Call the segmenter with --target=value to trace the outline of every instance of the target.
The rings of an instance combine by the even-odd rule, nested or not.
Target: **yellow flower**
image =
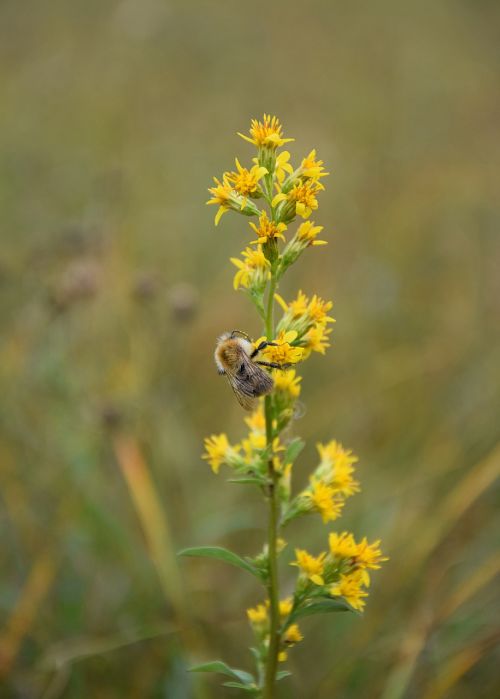
[[[355,558],[356,558],[356,565],[361,568],[375,570],[381,568],[380,563],[389,560],[387,557],[382,556],[382,553],[380,549],[380,539],[369,545],[365,536],[357,546]]]
[[[256,249],[248,247],[242,252],[243,260],[236,258],[230,258],[230,260],[238,269],[234,277],[233,284],[234,289],[238,289],[241,286],[245,288],[263,286],[270,276],[270,264],[263,253],[262,246],[258,245]]]
[[[322,177],[329,175],[330,173],[324,172],[323,161],[321,160],[316,160],[316,151],[314,148],[302,161],[300,169],[300,173],[301,175],[314,180],[318,180]]]
[[[288,331],[290,332],[281,331],[274,341],[277,344],[266,347],[263,351],[263,355],[266,360],[281,365],[293,364],[299,362],[303,357],[304,352],[303,348],[290,346],[297,337],[297,331]]]
[[[362,589],[363,579],[358,572],[354,572],[347,575],[341,575],[339,582],[331,586],[329,591],[332,596],[343,596],[349,604],[355,609],[361,611],[365,605],[364,598],[368,596],[368,593]]]
[[[215,225],[218,225],[220,219],[225,212],[231,209],[250,216],[259,214],[259,210],[253,202],[247,202],[247,199],[236,191],[229,180],[231,173],[224,173],[222,182],[214,177],[215,186],[208,189],[212,196],[206,203],[208,205],[220,205],[215,218]]]
[[[233,208],[234,200],[232,187],[224,175],[222,183],[214,176],[215,187],[209,188],[209,192],[213,195],[211,199],[205,203],[209,205],[215,204],[220,206],[215,217],[215,224],[217,226],[223,214],[231,208]]]
[[[273,376],[275,388],[278,391],[288,394],[291,398],[299,397],[301,388],[300,385],[302,378],[297,376],[295,370],[291,369],[286,371],[282,371],[278,370],[274,372]]]
[[[340,516],[344,503],[342,500],[335,499],[336,492],[334,488],[320,480],[316,480],[312,477],[311,482],[311,486],[309,490],[303,491],[302,496],[310,501],[312,509],[320,513],[324,523],[334,520]]]
[[[240,447],[232,447],[229,443],[226,434],[223,433],[219,435],[212,435],[204,439],[205,448],[206,452],[202,456],[203,459],[207,460],[216,475],[219,471],[220,465],[225,462],[238,455],[237,452]]]
[[[304,337],[305,347],[308,355],[311,351],[315,351],[325,355],[326,348],[330,347],[328,340],[328,336],[331,332],[331,329],[327,329],[325,325],[321,324],[318,324],[309,329],[309,330]]]
[[[252,221],[249,224],[257,235],[257,240],[251,242],[258,243],[265,243],[272,239],[280,238],[285,241],[283,233],[288,227],[283,223],[276,223],[270,220],[264,210],[259,217],[259,228]]]
[[[321,183],[311,180],[304,183],[296,184],[295,185],[287,196],[288,201],[295,202],[295,210],[298,215],[306,219],[311,215],[312,211],[318,209],[318,203],[315,195],[324,188]]]
[[[293,645],[303,640],[303,637],[297,624],[291,624],[287,629],[283,637],[283,642],[288,645]]]
[[[360,490],[358,481],[353,478],[354,465],[359,459],[349,450],[345,450],[340,443],[335,440],[331,440],[327,445],[318,444],[317,448],[321,458],[321,462],[317,470],[317,474],[326,482],[333,487],[335,491],[347,497],[352,495]]]
[[[254,459],[255,455],[266,447],[266,438],[265,434],[254,432],[250,432],[248,438],[242,440],[242,447],[245,454],[245,460],[248,464]]]
[[[268,612],[266,606],[263,604],[258,604],[255,608],[251,608],[247,609],[247,615],[249,620],[252,625],[263,625],[267,623],[268,619]]]
[[[250,137],[238,132],[239,136],[258,147],[267,147],[273,150],[287,142],[293,141],[295,139],[287,138],[283,138],[282,131],[282,127],[277,117],[264,114],[262,122],[252,118],[251,125],[249,132]]]
[[[335,322],[335,319],[327,316],[327,312],[333,307],[333,301],[326,301],[322,299],[315,294],[308,305],[307,312],[309,316],[314,323],[322,323]]]
[[[237,158],[235,160],[237,172],[228,172],[224,174],[224,179],[231,184],[233,188],[236,192],[244,197],[241,207],[243,209],[246,202],[246,197],[252,197],[261,196],[259,181],[269,171],[264,167],[255,165],[249,170],[241,166]]]
[[[307,296],[300,290],[299,291],[296,300],[290,302],[289,307],[290,312],[291,316],[295,319],[304,315],[307,311],[309,300]]]
[[[348,497],[360,491],[359,482],[354,479],[352,475],[353,473],[353,468],[341,462],[335,466],[333,472],[331,480],[331,484],[333,488],[344,496]]]
[[[352,558],[356,555],[357,549],[357,545],[352,534],[347,532],[342,532],[340,535],[336,533],[329,533],[329,545],[332,556],[342,559],[347,559]]]
[[[317,448],[322,462],[336,468],[347,466],[351,467],[359,460],[357,456],[352,453],[352,450],[346,450],[341,443],[334,440],[332,440],[326,444],[317,443]]]
[[[285,618],[289,615],[292,610],[293,606],[293,599],[291,596],[284,599],[279,602],[279,609],[281,617]]]
[[[255,432],[260,432],[265,433],[265,417],[263,409],[262,404],[249,416],[244,418],[245,422],[250,429]]]
[[[320,240],[316,240],[316,236],[323,230],[323,226],[314,226],[314,223],[311,221],[305,221],[301,223],[296,233],[296,237],[299,242],[303,244],[316,246],[321,245],[326,245],[327,241]]]
[[[305,356],[309,356],[313,350],[324,353],[325,348],[329,346],[327,342],[330,331],[325,327],[336,320],[327,314],[334,304],[330,301],[325,301],[315,294],[310,301],[307,296],[300,290],[296,299],[287,304],[278,294],[274,296],[285,312],[278,325],[278,330],[293,330],[297,331],[301,344],[305,345]]]
[[[327,553],[321,553],[319,556],[315,557],[308,553],[307,551],[299,549],[295,549],[296,559],[291,565],[297,566],[307,578],[317,585],[324,585],[324,580],[323,576],[324,570],[324,561]]]
[[[280,662],[284,662],[287,660],[288,656],[287,652],[285,651],[280,651],[278,655],[278,661]]]

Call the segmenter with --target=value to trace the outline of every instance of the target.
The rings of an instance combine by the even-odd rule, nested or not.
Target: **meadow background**
[[[235,154],[248,163],[253,150],[235,135],[265,111],[280,116],[296,160],[316,147],[330,170],[317,218],[330,245],[306,253],[280,290],[287,297],[299,288],[334,299],[334,345],[323,359],[317,354],[303,368],[304,415],[296,427],[309,444],[294,476],[300,485],[313,463],[316,442],[335,437],[358,453],[362,492],[348,502],[340,526],[382,541],[390,560],[376,576],[364,619],[345,614],[304,620],[305,641],[290,653],[293,678],[282,683],[280,696],[307,699],[492,699],[499,696],[500,626],[498,477],[500,470],[500,241],[499,236],[500,6],[492,0],[341,2],[335,0],[230,2],[146,0],[21,2],[2,0],[0,7],[0,386],[0,696],[5,698],[200,699],[235,696],[214,678],[186,674],[189,663],[219,657],[248,670],[251,637],[243,609],[260,601],[261,591],[244,573],[211,561],[177,560],[174,552],[187,545],[220,544],[248,554],[261,546],[265,515],[259,496],[212,474],[200,457],[204,435],[225,430],[235,442],[243,435],[242,411],[215,370],[212,355],[215,336],[234,327],[261,334],[247,298],[233,291],[230,261],[249,239],[246,220],[228,213],[214,230],[214,208],[204,206],[212,176],[232,167]],[[293,526],[295,540],[316,551],[324,544],[325,529],[313,517]]]

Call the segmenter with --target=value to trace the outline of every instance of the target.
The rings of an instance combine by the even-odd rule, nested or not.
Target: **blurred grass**
[[[0,695],[8,697],[191,697],[195,691],[220,696],[217,679],[195,689],[185,669],[195,655],[223,658],[240,667],[250,664],[244,607],[259,601],[260,592],[241,573],[202,561],[183,561],[181,584],[172,552],[187,545],[224,544],[248,554],[260,547],[265,516],[258,498],[213,476],[199,458],[203,435],[225,429],[236,439],[242,434],[242,414],[211,366],[213,341],[222,330],[238,327],[260,334],[246,299],[231,292],[230,256],[238,253],[246,239],[241,219],[226,217],[214,231],[212,210],[203,207],[210,178],[252,152],[234,134],[264,110],[277,113],[296,140],[291,151],[296,158],[316,147],[332,173],[319,212],[331,245],[308,256],[280,293],[290,296],[299,287],[335,299],[335,343],[330,353],[303,366],[305,415],[295,429],[310,441],[295,476],[300,484],[307,475],[316,441],[336,437],[359,453],[362,493],[350,502],[342,523],[359,535],[380,536],[391,560],[375,579],[365,618],[304,621],[305,642],[292,653],[293,676],[281,696],[405,699],[492,699],[498,695],[498,497],[500,386],[500,300],[499,181],[498,4],[488,1],[344,3],[315,0],[310,3],[179,3],[160,0],[21,4],[5,0],[0,7],[0,201],[2,209],[0,263],[0,520],[4,542],[0,556]],[[313,549],[323,545],[325,533],[317,521],[294,528],[293,539]],[[118,435],[139,457],[142,491],[116,453]]]

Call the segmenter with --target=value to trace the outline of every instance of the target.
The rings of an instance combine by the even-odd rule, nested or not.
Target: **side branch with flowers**
[[[252,120],[249,135],[238,134],[258,149],[251,168],[244,168],[236,158],[236,171],[224,173],[209,190],[212,196],[207,203],[219,206],[215,219],[216,226],[225,212],[230,211],[255,219],[248,223],[255,236],[239,258],[230,258],[237,269],[233,288],[243,290],[253,303],[262,321],[264,334],[254,342],[254,348],[264,347],[259,355],[266,362],[280,367],[272,370],[273,391],[260,400],[257,408],[245,420],[250,432],[238,444],[231,444],[225,432],[205,438],[205,458],[216,475],[223,464],[232,470],[231,481],[259,487],[267,501],[268,515],[267,541],[258,555],[242,557],[221,547],[203,547],[184,549],[183,555],[213,557],[238,567],[254,575],[265,587],[267,599],[246,611],[256,641],[251,649],[256,667],[255,674],[232,668],[219,660],[197,666],[193,671],[222,673],[230,679],[223,684],[265,699],[273,699],[276,682],[291,674],[277,667],[286,661],[288,650],[303,639],[297,620],[310,614],[363,610],[370,581],[370,571],[378,569],[384,560],[378,541],[356,540],[350,532],[329,532],[327,548],[316,555],[295,547],[295,559],[289,563],[298,569],[293,594],[281,599],[278,563],[287,546],[283,532],[291,520],[317,512],[326,525],[341,516],[346,499],[360,490],[354,475],[355,455],[335,440],[318,445],[319,463],[313,471],[308,484],[295,495],[292,490],[292,468],[305,445],[299,437],[289,437],[289,428],[297,409],[296,403],[301,391],[301,378],[292,366],[305,360],[315,352],[324,354],[329,345],[332,303],[299,290],[295,299],[286,302],[276,291],[284,274],[308,248],[327,244],[318,238],[322,228],[309,219],[318,206],[317,196],[324,188],[321,179],[328,175],[313,149],[295,170],[290,161],[290,152],[280,149],[293,139],[283,137],[281,124],[277,118],[264,115],[262,121]],[[275,304],[281,308],[283,314],[276,325],[274,318]],[[291,236],[289,230],[298,217],[302,220]]]

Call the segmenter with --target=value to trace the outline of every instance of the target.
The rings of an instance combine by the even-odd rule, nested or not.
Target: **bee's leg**
[[[242,337],[250,342],[252,342],[252,341],[249,335],[243,331],[237,330],[238,329],[231,331],[230,337],[233,338],[238,336]]]
[[[291,363],[285,364],[281,364],[274,362],[256,361],[255,363],[259,365],[269,367],[269,368],[282,369],[282,370],[287,369],[293,365]]]
[[[258,353],[264,349],[269,346],[277,346],[277,343],[264,340],[254,349],[250,356],[252,360]]]

